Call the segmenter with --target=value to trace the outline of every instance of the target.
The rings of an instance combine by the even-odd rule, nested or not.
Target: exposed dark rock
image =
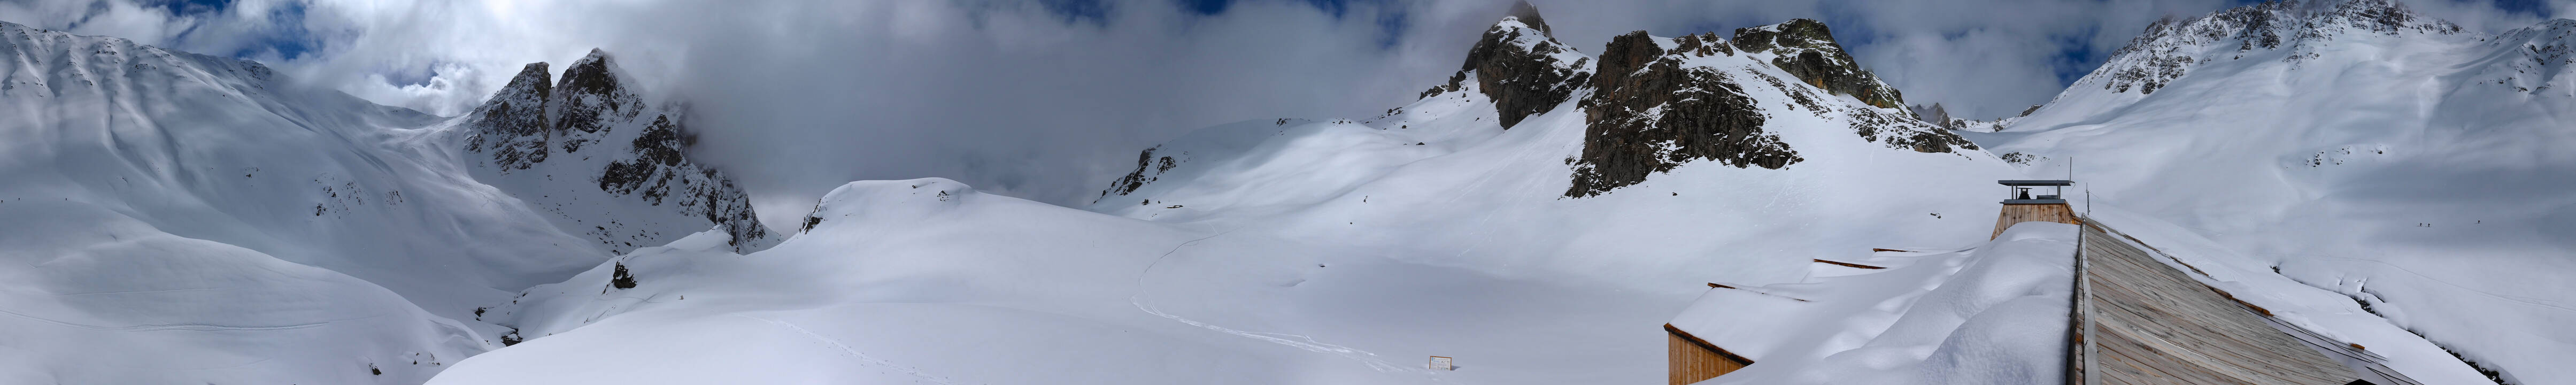
[[[610,283],[614,287],[618,289],[630,289],[637,286],[637,282],[626,267],[621,262],[614,265],[613,277]]]
[[[1151,168],[1154,175],[1159,175],[1176,166],[1176,162],[1169,156],[1162,157],[1162,164],[1156,168],[1154,152],[1161,146],[1154,146],[1141,151],[1136,169],[1130,173],[1114,181],[1110,187],[1100,195],[1104,198],[1109,195],[1126,195],[1157,179],[1146,174]]]
[[[1652,173],[1666,172],[1691,160],[1713,160],[1725,165],[1777,169],[1803,160],[1774,134],[1762,128],[1767,118],[1731,77],[1707,67],[1684,67],[1680,63],[1691,55],[1715,54],[1715,50],[1688,52],[1663,50],[1652,37],[1639,30],[1613,39],[1602,52],[1598,75],[1590,79],[1595,92],[1583,102],[1587,124],[1584,148],[1576,160],[1568,197],[1587,197],[1642,182]]]
[[[555,118],[553,127],[556,133],[564,135],[561,141],[565,153],[577,152],[581,147],[607,135],[607,122],[632,120],[644,109],[641,100],[621,82],[610,66],[609,58],[605,52],[595,49],[587,56],[568,67],[556,87],[556,99],[552,101]]]
[[[1855,133],[1866,140],[1883,144],[1891,148],[1907,149],[1927,153],[1948,153],[1958,149],[1978,150],[1976,145],[1940,126],[1935,126],[1920,120],[1878,109],[1866,108],[1847,108],[1848,120]],[[1953,122],[1963,125],[1964,121]]]
[[[1495,103],[1502,127],[1508,129],[1529,116],[1547,112],[1570,98],[1591,76],[1586,67],[1588,59],[1575,55],[1559,55],[1574,51],[1548,34],[1549,29],[1539,17],[1536,9],[1525,2],[1516,3],[1506,18],[1489,29],[1471,50],[1460,70],[1452,76],[1449,83],[1425,92],[1424,97],[1461,89],[1469,73],[1473,72],[1478,89]]]
[[[2027,116],[2034,112],[2042,107],[2042,105],[2034,104],[2017,115],[2018,116]]]
[[[1873,106],[1884,108],[1902,108],[1904,102],[1898,90],[1886,84],[1864,69],[1834,40],[1825,24],[1811,19],[1794,19],[1787,22],[1768,26],[1736,29],[1733,43],[1747,53],[1772,52],[1778,56],[1771,63],[1812,85],[1842,95],[1851,95]]]
[[[612,161],[604,170],[598,181],[602,190],[615,194],[627,194],[643,189],[643,199],[657,206],[670,193],[668,182],[674,176],[671,166],[678,166],[683,160],[677,132],[666,117],[657,117],[643,132],[631,142],[632,150],[636,158],[630,161]],[[643,188],[648,181],[656,184],[650,188]]]
[[[552,88],[548,63],[529,63],[500,91],[488,100],[473,113],[480,118],[473,123],[474,132],[467,138],[469,151],[490,153],[496,168],[505,174],[510,170],[524,170],[547,159],[550,133],[547,129],[546,111]]]
[[[1998,156],[2000,160],[2017,165],[2027,165],[2043,159],[2040,157],[2020,152],[2013,152]]]

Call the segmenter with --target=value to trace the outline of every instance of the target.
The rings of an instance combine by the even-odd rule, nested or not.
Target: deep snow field
[[[1833,91],[1777,64],[1785,49],[1693,51],[1693,38],[1637,37],[1693,79],[1726,79],[1798,161],[1777,168],[1684,157],[1674,168],[1594,196],[1568,197],[1587,143],[1606,131],[1587,116],[1602,89],[1589,83],[1508,127],[1490,92],[1472,80],[1369,119],[1259,119],[1203,128],[1145,151],[1135,171],[1085,207],[1064,207],[988,193],[946,178],[848,182],[816,202],[797,227],[750,237],[705,212],[727,203],[722,175],[647,152],[660,96],[613,91],[562,98],[579,103],[619,100],[598,119],[606,147],[519,169],[472,141],[511,110],[542,122],[576,119],[524,105],[571,91],[534,77],[472,115],[444,118],[289,86],[260,64],[0,23],[0,182],[0,383],[609,384],[792,383],[1016,384],[1027,383],[1493,384],[1658,383],[1665,378],[1665,323],[1741,317],[1683,313],[1696,302],[1727,301],[1707,283],[1795,291],[1819,304],[1744,307],[1794,320],[1732,336],[1778,358],[1705,383],[2057,383],[2075,226],[2030,222],[1990,240],[2004,179],[2076,179],[2077,209],[2210,277],[2204,281],[2291,322],[2392,358],[2389,365],[2426,384],[2484,384],[2488,368],[2515,384],[2576,383],[2576,302],[2576,184],[2575,84],[2568,63],[2576,22],[2562,19],[2497,37],[2446,29],[2427,17],[2396,25],[2336,22],[2355,1],[2264,11],[2272,25],[2214,16],[2161,24],[2042,109],[1958,133],[1974,143],[1932,151],[1895,140],[1937,127],[1871,118],[1909,114]],[[1488,36],[1569,73],[1602,69],[1600,42],[1556,42],[1532,14],[1504,18]],[[710,191],[708,206],[645,204],[585,174],[645,158],[683,172],[654,180]],[[597,52],[564,69],[565,84],[627,77]],[[1815,259],[1877,264],[1891,269],[1863,274]],[[2241,44],[2269,32],[2292,37],[2277,48]],[[533,134],[537,149],[585,134]],[[1428,356],[1455,357],[1456,370],[1427,370]]]

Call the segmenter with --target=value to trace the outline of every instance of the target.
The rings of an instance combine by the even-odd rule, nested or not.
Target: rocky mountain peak
[[[1669,51],[1642,30],[1615,37],[1603,50],[1598,75],[1590,79],[1595,91],[1580,104],[1585,108],[1586,135],[1583,151],[1571,164],[1576,167],[1567,197],[1587,197],[1643,182],[1650,174],[1665,172],[1692,160],[1713,160],[1729,166],[1778,169],[1804,160],[1777,135],[1763,128],[1767,118],[1753,98],[1727,73],[1709,67],[1685,65],[1685,60],[1717,54],[1707,47],[1716,37],[1694,35],[1675,39],[1675,49]]]
[[[1853,96],[1873,106],[1884,108],[1902,108],[1904,103],[1900,92],[1861,67],[1833,38],[1828,27],[1820,21],[1802,18],[1767,26],[1741,28],[1736,30],[1733,43],[1747,53],[1769,53],[1775,55],[1772,63],[1810,84],[1838,94]]]
[[[550,64],[545,62],[528,63],[491,99],[486,101],[485,107],[490,107],[497,103],[508,103],[523,100],[541,100],[549,98],[553,88]]]
[[[561,150],[568,153],[579,151],[581,147],[604,138],[602,122],[610,120],[619,121],[636,120],[646,107],[643,101],[628,88],[621,70],[617,69],[606,52],[595,48],[584,57],[567,67],[555,88],[557,92],[552,103],[555,132],[566,135],[561,142]]]
[[[1464,89],[1472,73],[1475,87],[1493,102],[1499,113],[1502,126],[1507,130],[1529,116],[1547,112],[1567,100],[1591,75],[1589,58],[1558,41],[1547,32],[1547,28],[1536,9],[1524,1],[1514,5],[1508,15],[1487,30],[1469,53],[1462,67],[1445,85],[1433,87],[1422,94],[1423,98]]]
[[[586,56],[567,67],[561,80],[557,87],[565,89],[569,92],[583,94],[604,95],[617,93],[622,85],[616,71],[612,69],[609,56],[603,50],[593,49]]]
[[[548,63],[530,63],[506,86],[468,118],[467,151],[488,155],[492,180],[485,181],[576,225],[572,230],[592,236],[612,252],[622,253],[717,226],[727,230],[738,253],[752,251],[776,243],[778,237],[757,222],[744,193],[716,170],[692,163],[684,152],[689,133],[677,110],[649,105],[605,51],[595,49],[570,65],[549,86]]]
[[[499,172],[505,174],[513,170],[524,170],[545,161],[549,153],[547,144],[552,136],[546,116],[553,87],[548,62],[529,63],[506,85],[472,113],[477,119],[473,122],[474,132],[467,140],[468,151],[490,153]]]

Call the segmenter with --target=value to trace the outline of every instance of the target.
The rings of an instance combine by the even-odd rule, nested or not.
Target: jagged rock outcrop
[[[582,146],[602,140],[610,123],[632,121],[646,109],[641,100],[608,67],[608,58],[603,51],[593,50],[590,54],[567,68],[555,89],[555,98],[551,99],[555,132],[565,134],[558,142],[566,153],[577,152]]]
[[[611,252],[622,253],[637,247],[658,245],[716,224],[727,229],[737,252],[749,252],[775,243],[778,237],[758,222],[745,194],[718,171],[690,162],[684,150],[691,138],[676,110],[649,105],[615,67],[606,52],[595,50],[566,68],[559,81],[548,83],[548,63],[530,63],[503,89],[468,117],[466,147],[470,154],[481,154],[494,180],[484,181],[571,222],[568,230],[588,234]]]
[[[1689,58],[1733,53],[1712,47],[1722,44],[1714,35],[1689,35],[1674,39],[1676,49],[1668,51],[1642,30],[1614,38],[1605,48],[1591,85],[1596,91],[1581,103],[1586,112],[1586,134],[1581,154],[1571,161],[1575,169],[1567,197],[1586,197],[1642,182],[1652,173],[1665,172],[1694,159],[1714,160],[1730,166],[1778,169],[1804,160],[1776,135],[1763,129],[1767,117],[1730,75],[1712,68],[1682,65]]]
[[[1776,55],[1771,63],[1811,85],[1842,95],[1850,95],[1871,105],[1883,108],[1901,108],[1905,105],[1899,90],[1888,85],[1860,66],[1833,38],[1825,24],[1811,19],[1794,19],[1787,22],[1766,26],[1735,29],[1733,43],[1746,53],[1770,53]]]
[[[473,123],[474,133],[468,137],[468,152],[488,152],[499,172],[506,174],[513,170],[524,170],[536,163],[543,163],[547,157],[551,130],[545,114],[547,100],[551,99],[552,87],[547,63],[529,63],[499,92],[490,98],[473,113],[481,117]]]
[[[1950,131],[1967,125],[1968,121],[1950,118],[1948,126],[1935,125],[1894,112],[1872,108],[1847,108],[1846,112],[1849,124],[1856,134],[1865,140],[1881,144],[1890,148],[1905,149],[1926,153],[1948,153],[1960,150],[1977,150],[1977,145]]]
[[[1160,146],[1148,148],[1140,152],[1136,169],[1130,173],[1113,182],[1110,188],[1103,191],[1101,196],[1129,194],[1149,183],[1158,180],[1157,175],[1164,173],[1177,166],[1177,162],[1172,156],[1162,156],[1157,158],[1155,152]],[[1147,174],[1150,169],[1153,175]]]
[[[1487,30],[1470,52],[1460,70],[1445,84],[1426,91],[1423,97],[1462,90],[1472,74],[1478,90],[1493,102],[1499,114],[1502,127],[1508,129],[1529,116],[1547,112],[1570,98],[1575,90],[1583,86],[1591,75],[1588,58],[1552,37],[1547,26],[1534,7],[1524,1],[1516,3],[1505,18]]]

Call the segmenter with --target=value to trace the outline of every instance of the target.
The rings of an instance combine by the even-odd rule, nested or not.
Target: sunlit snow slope
[[[2576,91],[2575,20],[2560,19],[2494,36],[2462,30],[2385,1],[2357,0],[2344,2],[2267,3],[2157,24],[2044,108],[2010,123],[2001,133],[1968,135],[2009,158],[2029,157],[2038,176],[2062,175],[2070,158],[2098,201],[2166,221],[2225,246],[2225,261],[2247,271],[2276,270],[2298,282],[2343,293],[2375,313],[2520,384],[2576,383],[2576,368],[2559,363],[2576,353],[2576,283],[2564,279],[2576,269],[2576,163]]]

